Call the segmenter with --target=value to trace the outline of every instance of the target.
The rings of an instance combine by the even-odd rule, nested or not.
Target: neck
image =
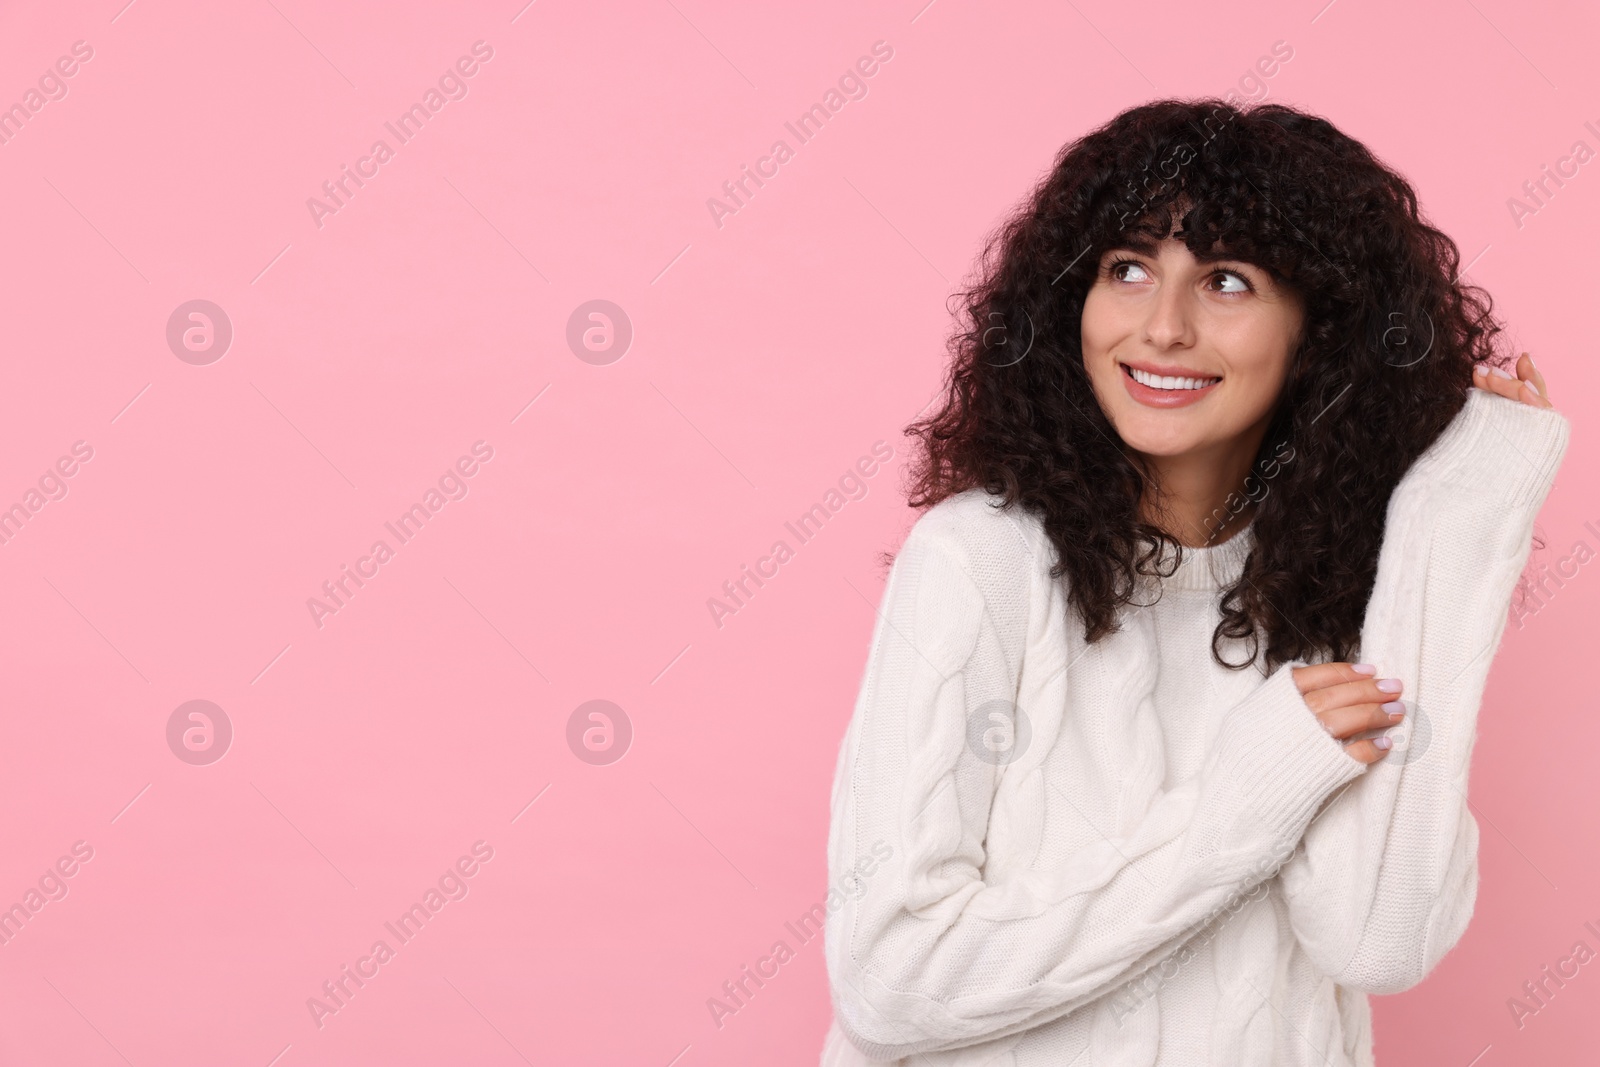
[[[1250,522],[1256,512],[1256,501],[1247,497],[1243,489],[1265,433],[1264,424],[1255,431],[1210,449],[1173,456],[1140,455],[1153,477],[1147,480],[1147,490],[1139,510],[1143,520],[1163,529],[1186,547],[1204,547],[1224,542]]]

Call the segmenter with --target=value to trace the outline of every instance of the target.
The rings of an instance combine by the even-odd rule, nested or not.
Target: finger
[[[1540,393],[1546,400],[1550,400],[1550,395],[1544,377],[1537,367],[1530,353],[1523,353],[1526,359],[1530,370],[1539,388]]]
[[[1511,399],[1518,399],[1523,392],[1521,381],[1498,367],[1491,367],[1486,364],[1478,364],[1474,370],[1474,384],[1486,390]]]
[[[1301,695],[1303,700],[1319,717],[1336,709],[1366,704],[1383,705],[1399,700],[1404,687],[1400,679],[1364,677],[1355,680],[1339,682]]]
[[[1519,397],[1526,397],[1530,392],[1541,401],[1537,406],[1552,407],[1553,405],[1548,396],[1546,386],[1542,375],[1534,364],[1530,353],[1524,352],[1519,357],[1517,364],[1517,376],[1530,387],[1520,390]]]
[[[1496,378],[1491,376],[1489,364],[1485,363],[1474,364],[1472,377],[1474,386],[1488,392],[1500,392],[1496,387]]]
[[[1316,715],[1319,721],[1330,735],[1344,741],[1363,731],[1386,729],[1404,722],[1404,705],[1397,701],[1388,701],[1383,703],[1366,703],[1339,707]]]
[[[1377,669],[1368,664],[1359,665],[1367,670],[1355,670],[1357,665],[1340,661],[1293,668],[1293,677],[1302,695],[1312,691],[1344,683],[1374,678]]]
[[[1373,764],[1388,754],[1389,748],[1379,749],[1376,744],[1377,738],[1356,741],[1345,744],[1344,751],[1352,757],[1365,764]]]

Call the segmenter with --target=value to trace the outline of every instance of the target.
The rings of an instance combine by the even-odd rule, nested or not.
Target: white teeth
[[[1190,390],[1202,388],[1221,380],[1217,378],[1200,379],[1157,376],[1128,366],[1128,371],[1134,379],[1149,387],[1167,390]]]

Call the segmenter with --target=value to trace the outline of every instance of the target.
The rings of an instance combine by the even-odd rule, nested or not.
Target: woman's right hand
[[[1383,757],[1392,744],[1387,735],[1353,741],[1346,740],[1356,733],[1393,726],[1403,722],[1404,707],[1399,698],[1403,684],[1397,679],[1379,679],[1372,665],[1331,662],[1292,668],[1293,678],[1307,706],[1331,735],[1345,743],[1345,751],[1355,759],[1370,765]]]

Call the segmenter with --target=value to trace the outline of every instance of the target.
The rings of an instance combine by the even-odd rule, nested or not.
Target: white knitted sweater
[[[1389,754],[1368,768],[1325,731],[1296,688],[1290,669],[1227,671],[1210,657],[1219,594],[1238,574],[1254,538],[1253,524],[1224,543],[1189,551],[1153,606],[1123,611],[1123,631],[1088,646],[1049,570],[1056,557],[1037,520],[976,488],[943,501],[917,518],[890,572],[853,716],[840,749],[831,797],[825,954],[835,1016],[821,1056],[824,1067],[895,1061],[927,1067],[1373,1065],[1368,993],[1396,993],[1418,984],[1462,935],[1476,902],[1478,828],[1465,799],[1477,711],[1513,591],[1530,552],[1532,525],[1566,449],[1570,426],[1562,414],[1472,388],[1466,406],[1404,476],[1389,503],[1375,586],[1362,626],[1360,658],[1403,681],[1407,717]],[[1227,659],[1244,660],[1245,642],[1224,642]]]

